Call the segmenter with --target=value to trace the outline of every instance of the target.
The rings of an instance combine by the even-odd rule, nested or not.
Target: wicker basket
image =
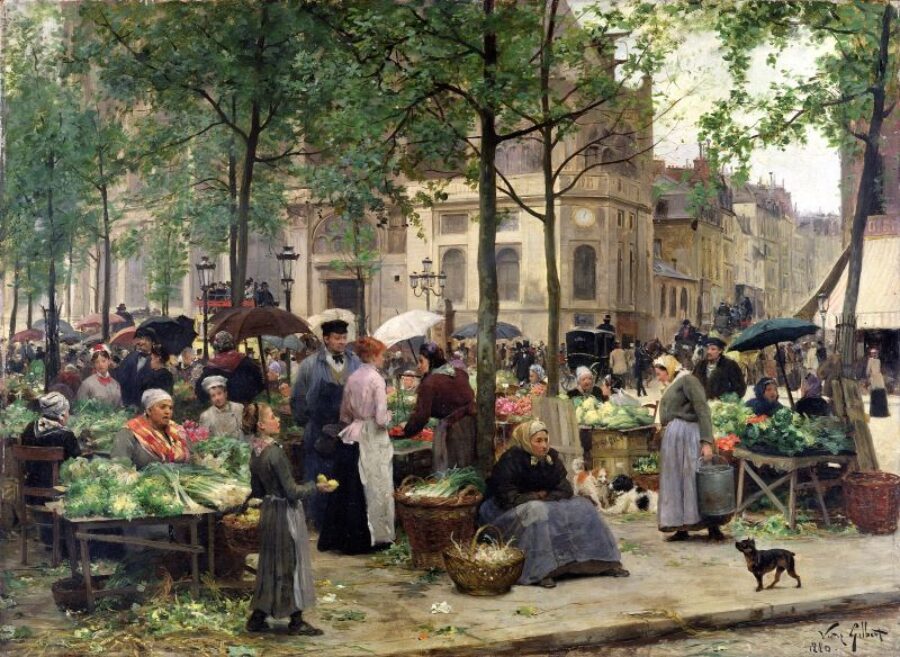
[[[659,481],[660,475],[657,473],[644,473],[642,474],[636,474],[632,475],[633,482],[637,485],[647,490],[658,492],[659,490]]]
[[[74,611],[83,611],[87,609],[87,601],[84,581],[81,575],[62,579],[52,582],[51,590],[54,601],[59,609],[68,609]],[[91,577],[92,589],[96,591],[105,587],[106,582],[110,579],[110,575],[95,575]]]
[[[456,498],[410,497],[408,493],[413,480],[422,480],[418,477],[410,476],[405,479],[394,494],[397,513],[410,542],[413,564],[416,568],[444,568],[442,552],[452,544],[451,537],[456,537],[463,541],[469,541],[475,534],[477,509],[482,499],[481,493],[471,486],[464,488]]]
[[[236,520],[240,516],[226,515],[221,520],[225,541],[229,549],[236,555],[246,555],[259,552],[259,534],[258,525],[243,525]]]
[[[516,558],[510,563],[498,565],[476,561],[469,556],[475,550],[481,534],[488,529],[496,530],[502,544],[503,538],[499,528],[487,525],[480,528],[474,535],[468,548],[462,547],[459,551],[455,545],[443,550],[443,557],[447,573],[460,592],[475,596],[495,596],[507,593],[521,576],[523,571],[525,560],[525,553],[517,548],[509,548],[516,553]]]
[[[848,517],[861,532],[875,534],[892,534],[897,530],[898,511],[900,511],[900,476],[883,472],[856,472],[849,475],[846,480],[845,490],[846,512]]]

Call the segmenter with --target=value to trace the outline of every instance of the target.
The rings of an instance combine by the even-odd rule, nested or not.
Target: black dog
[[[763,589],[762,579],[765,574],[775,569],[775,577],[771,584],[765,588],[771,589],[777,584],[782,573],[786,570],[789,575],[797,580],[797,588],[801,588],[801,580],[795,570],[795,553],[784,549],[757,550],[754,539],[747,539],[736,543],[735,548],[744,555],[748,570],[756,576],[757,584],[756,592]]]

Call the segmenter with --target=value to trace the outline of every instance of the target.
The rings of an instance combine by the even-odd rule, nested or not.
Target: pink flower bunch
[[[210,435],[209,429],[201,426],[197,423],[191,420],[186,420],[183,425],[183,429],[187,438],[191,443],[195,443],[207,440]]]

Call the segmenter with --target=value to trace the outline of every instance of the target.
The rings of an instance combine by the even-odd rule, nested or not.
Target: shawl
[[[158,458],[163,462],[174,462],[187,460],[189,453],[188,444],[181,427],[171,421],[164,433],[154,428],[146,416],[137,416],[126,423],[126,427],[131,430],[140,445],[148,452]]]

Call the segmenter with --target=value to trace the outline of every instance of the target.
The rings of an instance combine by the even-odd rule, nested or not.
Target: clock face
[[[593,212],[586,208],[577,208],[573,214],[574,223],[581,228],[587,228],[593,226],[595,222],[595,216]]]

